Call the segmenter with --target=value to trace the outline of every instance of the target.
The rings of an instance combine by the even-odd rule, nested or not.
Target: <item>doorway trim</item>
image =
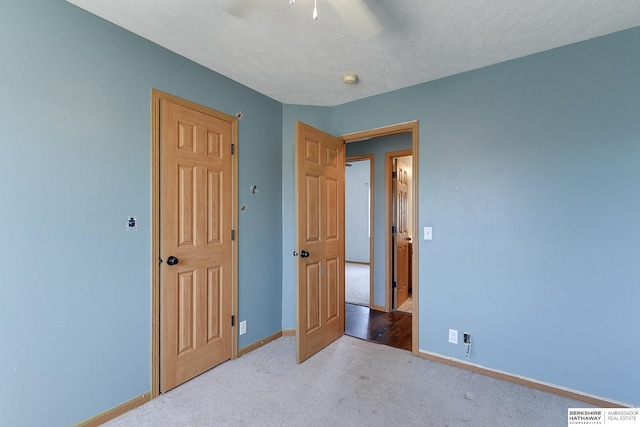
[[[419,160],[419,120],[412,121],[378,128],[369,130],[345,134],[341,137],[345,143],[368,140],[372,138],[392,135],[404,133],[410,133],[412,141],[412,181],[411,186],[412,198],[412,229],[414,234],[417,233],[419,220],[418,212],[419,200],[419,196],[418,192],[419,186]],[[418,356],[419,352],[419,270],[418,260],[419,258],[419,245],[414,243],[412,258],[412,271],[413,289],[412,294],[413,302],[412,325],[412,353]],[[385,277],[390,273],[387,271]]]
[[[151,400],[160,395],[160,286],[160,240],[161,236],[160,217],[160,175],[161,171],[160,158],[160,127],[161,123],[160,110],[160,100],[167,100],[186,107],[231,123],[232,131],[232,140],[237,154],[238,142],[238,123],[236,118],[195,103],[152,88],[151,93],[151,180],[152,184],[151,195],[151,335]],[[238,261],[238,247],[237,238],[232,241],[232,301],[231,313],[237,320],[238,304],[238,285],[237,281]],[[238,230],[238,191],[237,187],[238,177],[238,154],[232,156],[232,230]],[[237,322],[232,326],[231,345],[231,360],[236,359],[238,351]]]
[[[376,309],[373,300],[373,274],[372,274],[374,266],[374,235],[373,231],[374,225],[374,206],[375,188],[374,179],[375,175],[374,164],[374,154],[366,154],[364,155],[360,155],[348,157],[345,157],[345,162],[369,161],[369,189],[370,193],[368,211],[369,209],[369,302],[368,307]],[[348,214],[345,208],[345,219]],[[345,291],[346,289],[346,279],[345,281]],[[345,186],[346,184],[346,177],[345,179]]]

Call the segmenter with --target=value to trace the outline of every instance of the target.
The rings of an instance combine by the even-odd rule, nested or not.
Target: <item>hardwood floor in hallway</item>
[[[412,315],[398,312],[389,313],[370,309],[370,308],[348,303],[346,305],[345,334],[358,338],[406,350],[411,351],[412,341],[411,337],[412,333]]]

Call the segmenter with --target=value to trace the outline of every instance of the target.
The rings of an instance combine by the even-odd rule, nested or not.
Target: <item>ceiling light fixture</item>
[[[350,85],[352,85],[356,83],[358,79],[358,75],[355,73],[347,73],[342,76],[342,78],[344,83]]]

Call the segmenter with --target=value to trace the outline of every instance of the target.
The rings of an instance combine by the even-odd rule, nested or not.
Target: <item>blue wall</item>
[[[619,33],[418,86],[335,107],[333,133],[342,134],[415,119],[420,120],[419,177],[419,228],[433,226],[433,241],[415,240],[419,248],[420,317],[419,346],[422,350],[465,360],[464,346],[447,343],[448,327],[470,332],[475,339],[469,362],[629,403],[640,405],[640,340],[636,339],[640,316],[640,107],[640,27]]]
[[[396,151],[411,149],[412,145],[411,134],[406,133],[375,138],[359,142],[347,143],[346,148],[347,156],[374,154],[374,174],[374,224],[373,228],[374,248],[373,283],[374,304],[381,307],[386,307],[386,249],[387,215],[385,203],[386,183],[385,175],[386,171],[386,153]]]
[[[248,333],[240,338],[240,348],[284,329],[295,329],[295,282],[294,123],[298,119],[337,135],[420,119],[419,188],[419,227],[434,226],[434,241],[419,241],[420,349],[464,360],[464,346],[447,344],[447,328],[472,332],[474,341],[470,362],[624,402],[640,404],[637,327],[640,323],[640,196],[640,119],[640,27],[464,74],[332,108],[283,105],[59,0],[5,0],[0,7],[0,201],[0,233],[4,270],[0,278],[0,425],[71,425],[130,399],[150,389],[150,89],[156,88],[229,114],[244,113],[239,125],[239,203],[248,207],[239,217],[239,319],[248,321]],[[139,216],[139,231],[127,233],[124,228],[126,215]],[[261,193],[249,194],[253,183]]]
[[[0,253],[4,268],[0,278],[0,425],[72,425],[150,390],[150,303],[151,299],[150,172],[150,88],[156,88],[232,115],[240,110],[245,114],[239,125],[239,201],[249,207],[239,218],[239,318],[248,321],[248,333],[239,338],[241,347],[281,330],[281,194],[281,154],[282,105],[60,0],[4,0],[0,8],[0,148]],[[125,217],[137,214],[139,222],[138,232],[125,231]],[[249,185],[258,184],[261,193],[251,196]]]

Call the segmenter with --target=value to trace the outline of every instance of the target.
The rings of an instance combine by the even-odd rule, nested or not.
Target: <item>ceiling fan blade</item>
[[[328,2],[345,24],[360,40],[365,40],[374,36],[382,29],[382,25],[375,15],[367,5],[364,0],[327,0]]]
[[[220,2],[223,10],[232,15],[238,18],[244,18],[255,8],[258,3],[258,0],[223,0]]]

